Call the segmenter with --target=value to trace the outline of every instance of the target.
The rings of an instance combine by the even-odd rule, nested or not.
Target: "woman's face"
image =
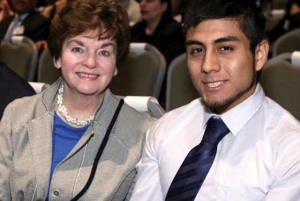
[[[163,14],[166,10],[168,5],[167,4],[166,2],[161,2],[161,0],[140,0],[140,4],[139,2],[141,13],[142,19],[148,22],[154,21],[159,19]]]
[[[61,68],[62,74],[65,81],[65,91],[70,90],[71,92],[83,95],[101,95],[105,90],[111,81],[113,76],[117,75],[116,60],[116,53],[117,49],[115,40],[109,39],[102,39],[98,40],[98,31],[90,30],[76,36],[67,38],[63,43],[61,56],[58,60],[54,61],[56,68]]]

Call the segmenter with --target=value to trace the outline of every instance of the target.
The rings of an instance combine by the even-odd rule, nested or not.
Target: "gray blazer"
[[[6,201],[11,200],[45,200],[49,187],[49,200],[59,200],[63,201],[70,200],[83,188],[91,172],[91,168],[96,154],[117,106],[119,102],[117,98],[113,96],[109,90],[106,90],[104,99],[102,105],[96,113],[95,120],[90,126],[83,136],[63,161],[58,165],[54,171],[50,188],[49,183],[52,152],[52,137],[55,100],[58,88],[61,83],[61,78],[49,88],[41,94],[30,97],[26,97],[12,102],[6,109],[0,125],[0,200]],[[94,179],[89,189],[81,199],[89,201],[123,200],[128,192],[131,184],[136,173],[135,166],[140,159],[143,140],[147,129],[151,126],[154,121],[148,113],[140,113],[124,103],[99,163]]]

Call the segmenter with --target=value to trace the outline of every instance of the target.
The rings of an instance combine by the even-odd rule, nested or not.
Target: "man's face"
[[[33,9],[34,9],[38,2],[38,0],[10,0],[12,8],[14,11],[20,14],[28,12]]]
[[[226,112],[246,99],[254,93],[256,85],[256,72],[260,70],[266,61],[266,55],[268,51],[268,43],[264,39],[256,48],[254,55],[250,52],[250,42],[243,32],[239,29],[237,21],[229,19],[213,19],[211,20],[205,20],[196,26],[189,29],[186,36],[187,48],[187,62],[190,74],[194,85],[200,94],[205,105],[218,114]]]

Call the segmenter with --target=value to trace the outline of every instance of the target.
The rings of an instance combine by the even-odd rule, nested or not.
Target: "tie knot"
[[[212,144],[217,144],[221,141],[223,137],[229,133],[229,130],[225,124],[222,120],[223,119],[213,116],[208,120],[207,125],[203,138],[202,142],[204,142]]]

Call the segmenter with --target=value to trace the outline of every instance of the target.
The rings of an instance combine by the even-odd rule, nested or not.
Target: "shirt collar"
[[[249,97],[241,103],[236,106],[228,111],[220,115],[215,114],[206,109],[204,110],[203,127],[204,128],[205,127],[208,120],[211,116],[220,116],[223,121],[234,136],[236,136],[241,129],[252,117],[259,109],[262,105],[265,99],[265,95],[263,90],[260,84],[258,83],[256,87],[255,92]]]

